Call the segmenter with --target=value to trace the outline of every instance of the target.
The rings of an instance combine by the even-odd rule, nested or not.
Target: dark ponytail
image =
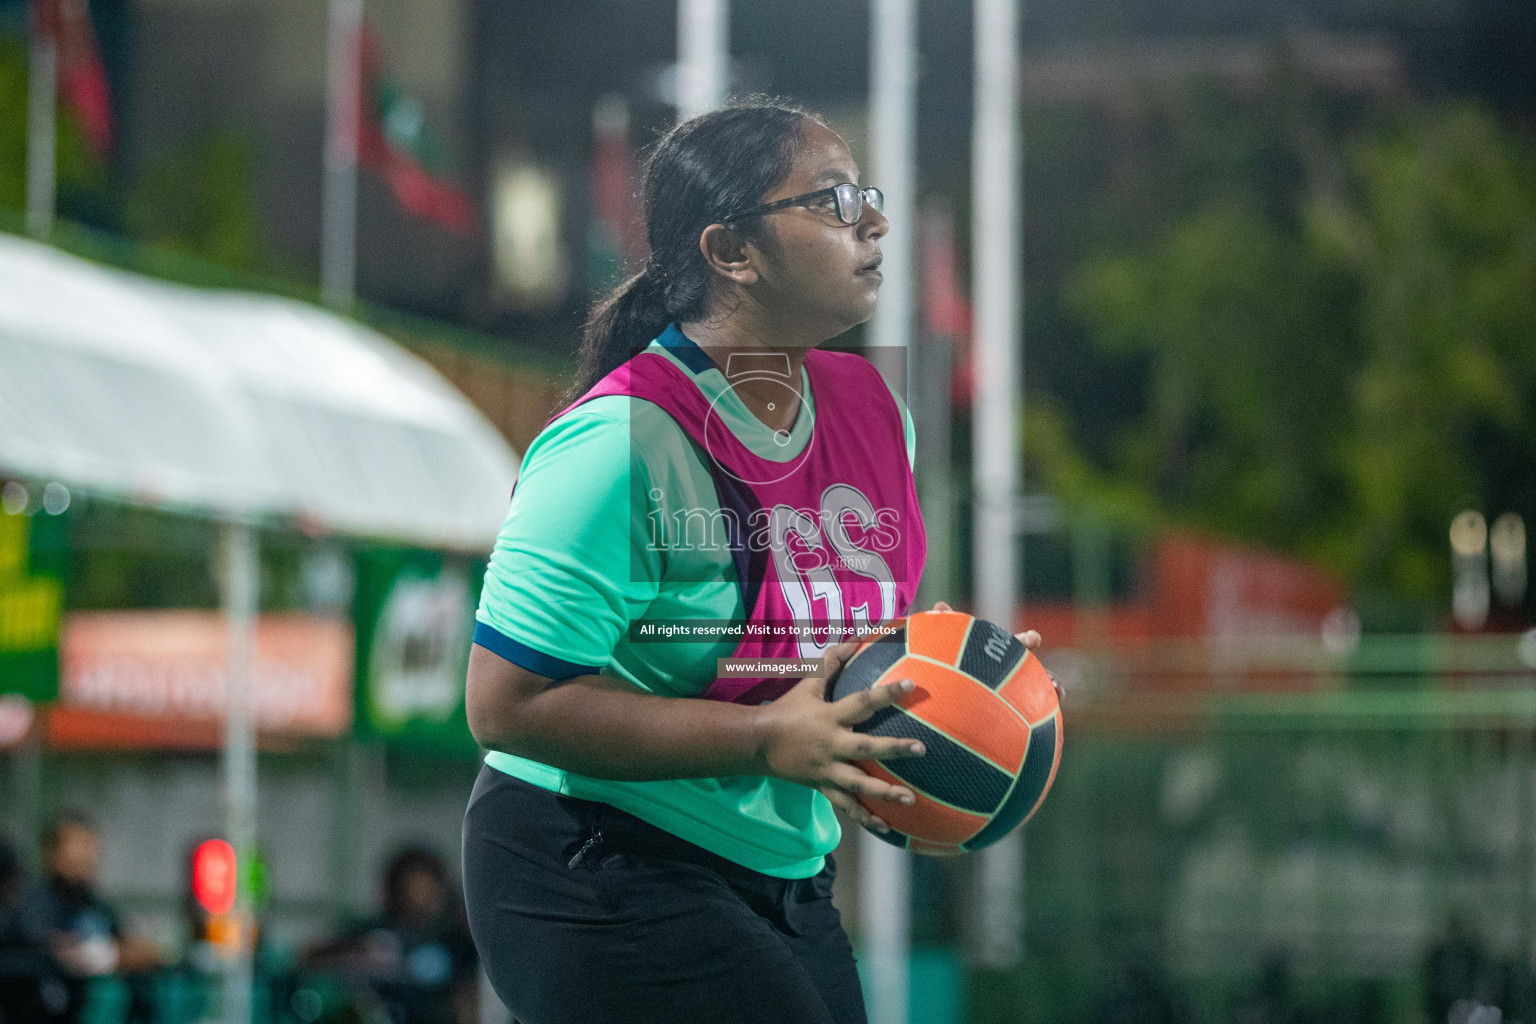
[[[575,381],[560,402],[564,408],[673,323],[698,319],[706,312],[711,274],[698,245],[702,230],[738,209],[754,205],[789,174],[808,119],[825,124],[818,116],[793,104],[749,99],[705,114],[672,128],[656,144],[643,163],[642,208],[651,253],[646,266],[594,306],[583,328]]]

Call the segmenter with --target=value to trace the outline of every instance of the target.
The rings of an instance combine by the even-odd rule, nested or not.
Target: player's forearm
[[[513,734],[493,740],[492,747],[587,776],[635,781],[756,774],[763,774],[764,716],[758,708],[711,700],[666,698],[617,688],[602,676],[583,676],[562,682],[520,702]]]

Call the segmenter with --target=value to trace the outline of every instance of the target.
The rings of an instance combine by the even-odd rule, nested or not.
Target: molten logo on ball
[[[859,690],[909,677],[916,684],[914,691],[855,727],[863,733],[922,740],[926,753],[919,757],[854,762],[868,774],[911,789],[917,797],[913,806],[860,801],[892,828],[891,834],[872,833],[891,843],[928,855],[952,855],[989,846],[1027,820],[1041,804],[1054,779],[1060,760],[1063,737],[1060,706],[1048,672],[1014,635],[994,624],[960,612],[919,612],[891,623],[895,631],[865,642],[833,681],[826,698],[833,701]]]

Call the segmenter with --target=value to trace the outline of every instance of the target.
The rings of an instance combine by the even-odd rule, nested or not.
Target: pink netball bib
[[[643,351],[607,375],[567,409],[602,395],[626,395],[650,401],[665,410],[699,446],[715,484],[720,509],[699,510],[711,519],[711,536],[729,543],[747,617],[734,658],[818,657],[862,628],[879,625],[906,614],[915,596],[926,554],[926,538],[907,455],[902,416],[879,372],[859,355],[811,349],[804,360],[815,405],[813,430],[803,453],[785,463],[761,458],[742,444],[689,376],[661,354]],[[796,677],[718,677],[701,697],[749,704],[769,702],[796,684]],[[796,401],[786,360],[781,355],[733,354],[729,380],[779,378],[787,401]],[[660,340],[697,372],[715,367],[713,361],[672,326]],[[740,357],[754,361],[745,373],[737,368]]]

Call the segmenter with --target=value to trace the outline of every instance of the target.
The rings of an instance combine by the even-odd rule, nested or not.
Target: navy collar
[[[712,369],[718,369],[717,364],[692,340],[681,331],[677,324],[673,322],[656,340],[664,346],[696,376]]]

